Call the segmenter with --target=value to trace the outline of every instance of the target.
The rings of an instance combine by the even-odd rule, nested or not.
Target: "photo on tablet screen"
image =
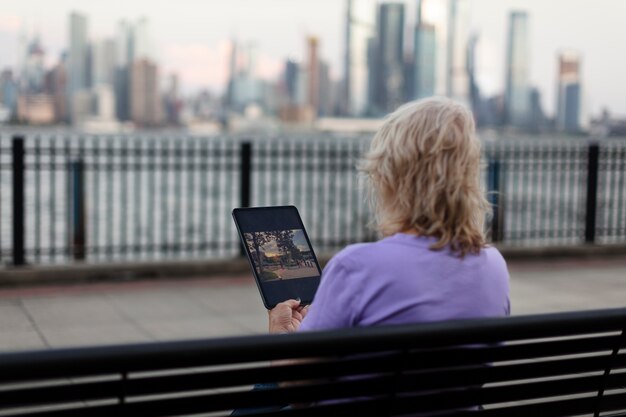
[[[258,276],[264,282],[319,276],[320,272],[315,262],[313,254],[302,229],[295,229],[291,230],[285,230],[254,232],[243,233],[245,239]]]

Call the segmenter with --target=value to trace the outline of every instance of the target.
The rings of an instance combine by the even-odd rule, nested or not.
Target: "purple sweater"
[[[509,291],[509,276],[505,261],[497,249],[491,247],[483,249],[478,255],[466,255],[463,260],[446,250],[434,251],[428,249],[437,239],[399,233],[376,242],[350,245],[333,257],[323,271],[322,280],[308,314],[300,326],[300,331],[309,331],[350,327],[416,323],[456,319],[504,316],[510,314]]]

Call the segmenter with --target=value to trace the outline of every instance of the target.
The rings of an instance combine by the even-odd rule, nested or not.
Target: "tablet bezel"
[[[251,268],[264,305],[268,310],[274,308],[276,304],[291,298],[299,297],[303,305],[311,304],[320,281],[322,268],[320,266],[302,219],[296,207],[292,205],[287,205],[283,206],[273,206],[257,207],[237,208],[233,209],[232,214],[237,230],[239,236],[249,262]],[[255,230],[242,230],[241,218],[237,216],[245,216],[253,212],[281,211],[279,210],[293,210],[294,218],[302,231],[311,251],[312,258],[319,272],[317,276],[294,278],[268,283],[264,283],[259,276],[243,233],[250,233],[256,231],[267,231],[262,228]],[[296,228],[287,227],[282,229],[273,229],[276,230],[291,230]],[[270,285],[275,288],[269,288]]]

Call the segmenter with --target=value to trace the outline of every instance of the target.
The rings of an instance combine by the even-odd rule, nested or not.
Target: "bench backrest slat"
[[[315,406],[287,411],[285,415],[317,416],[338,415],[400,415],[428,411],[448,410],[450,416],[479,405],[486,408],[472,415],[500,416],[529,415],[533,417],[588,414],[597,411],[626,412],[626,335],[626,308],[604,311],[465,321],[275,336],[265,336],[4,354],[0,355],[0,413],[37,416],[130,415],[153,416],[219,412],[226,416],[233,408],[314,402]],[[261,391],[250,389],[253,383],[296,381],[290,384]],[[300,361],[270,366],[268,359],[304,358]]]

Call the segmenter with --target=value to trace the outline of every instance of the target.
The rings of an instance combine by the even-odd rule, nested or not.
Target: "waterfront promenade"
[[[137,281],[111,283],[0,289],[0,351],[172,340],[254,334],[266,332],[267,316],[252,277],[246,274],[239,276],[179,280]],[[512,313],[516,315],[549,312],[617,307],[626,306],[626,257],[618,259],[510,261]]]

